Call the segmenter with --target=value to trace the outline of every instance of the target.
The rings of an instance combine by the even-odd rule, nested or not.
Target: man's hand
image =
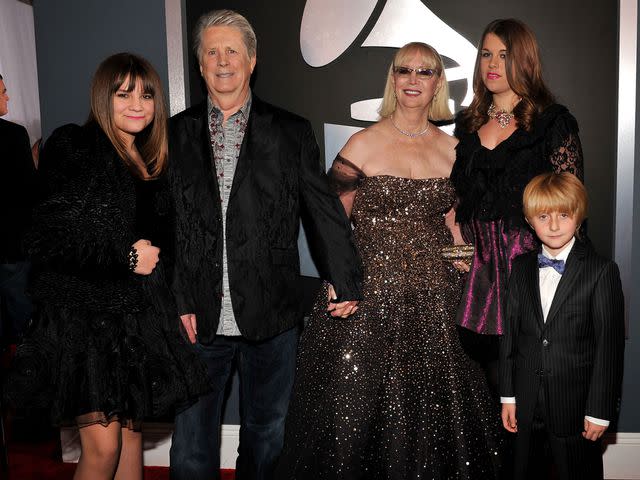
[[[346,301],[338,303],[332,303],[337,297],[334,289],[332,285],[329,285],[328,292],[328,305],[327,309],[333,317],[337,317],[346,318],[357,311],[358,307],[358,301]]]
[[[184,328],[187,334],[189,340],[192,344],[196,344],[197,329],[196,314],[186,314],[180,316],[181,321]]]
[[[607,429],[608,427],[595,424],[591,422],[585,418],[584,421],[584,430],[582,433],[583,437],[588,440],[595,441],[601,437]]]
[[[501,416],[504,428],[508,431],[512,433],[517,433],[516,408],[516,403],[502,403],[502,407]]]

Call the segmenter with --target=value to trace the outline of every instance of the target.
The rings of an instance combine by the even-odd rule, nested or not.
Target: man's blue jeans
[[[210,346],[197,343],[194,347],[207,366],[213,389],[211,393],[200,398],[197,403],[176,416],[170,456],[170,476],[172,480],[219,480],[220,460],[220,424],[225,388],[232,374],[235,360],[239,368],[240,386],[240,414],[241,418],[239,454],[236,464],[236,480],[272,480],[275,463],[282,448],[284,436],[284,423],[293,384],[299,329],[294,328],[262,342],[251,342],[239,337],[218,336]]]

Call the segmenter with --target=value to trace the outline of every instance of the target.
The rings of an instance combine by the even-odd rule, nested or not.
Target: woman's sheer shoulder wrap
[[[329,172],[329,177],[332,187],[336,193],[340,196],[355,192],[358,188],[363,180],[366,176],[361,169],[348,160],[339,155],[337,155]]]

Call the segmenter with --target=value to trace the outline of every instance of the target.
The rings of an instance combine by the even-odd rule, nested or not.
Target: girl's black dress
[[[43,149],[40,164],[43,200],[34,213],[33,228],[26,240],[26,248],[35,268],[30,290],[38,310],[24,343],[18,346],[15,362],[4,387],[4,395],[13,405],[51,408],[53,424],[104,424],[117,420],[128,426],[136,426],[144,419],[168,414],[188,405],[207,389],[207,372],[193,355],[180,330],[180,321],[167,281],[171,255],[171,204],[164,178],[146,182],[133,176],[99,127],[91,123],[83,127],[68,125],[55,130]],[[150,276],[138,275],[128,270],[128,254],[132,244],[142,237],[161,249],[160,261]]]

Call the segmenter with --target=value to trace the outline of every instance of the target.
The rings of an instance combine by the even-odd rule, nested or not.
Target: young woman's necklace
[[[393,127],[400,133],[410,138],[414,138],[425,135],[429,130],[431,125],[429,121],[427,121],[427,125],[425,129],[419,132],[411,133],[413,132],[408,132],[404,130],[397,126],[395,122],[394,123],[393,114],[389,117]]]
[[[508,112],[503,109],[497,109],[492,101],[487,113],[490,119],[496,119],[500,127],[504,129],[509,125],[514,116],[513,112]]]

